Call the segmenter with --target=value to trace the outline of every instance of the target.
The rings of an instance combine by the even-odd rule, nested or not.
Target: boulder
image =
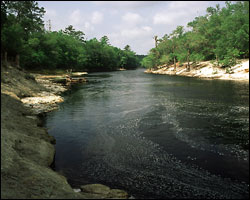
[[[99,194],[108,195],[110,193],[111,189],[107,186],[100,184],[87,184],[89,185],[84,185],[79,188],[81,188],[83,192],[90,193]]]
[[[88,193],[90,198],[94,197],[97,198],[101,198],[118,199],[127,199],[128,197],[128,193],[122,190],[118,189],[111,189],[107,186],[100,184],[87,184],[89,185],[85,185],[81,186],[82,192],[83,193]]]
[[[127,199],[128,197],[128,193],[122,190],[118,189],[111,189],[111,190],[108,196],[111,198],[118,198]]]

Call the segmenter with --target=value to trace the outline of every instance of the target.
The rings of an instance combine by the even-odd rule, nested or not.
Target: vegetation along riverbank
[[[152,68],[146,70],[145,73],[162,74],[174,75],[183,76],[193,77],[204,78],[217,79],[232,80],[245,81],[249,81],[249,60],[247,59],[238,61],[240,63],[233,66],[229,68],[231,69],[223,68],[222,68],[218,66],[214,66],[211,62],[207,61],[199,62],[192,65],[192,63],[189,70],[187,67],[187,63],[184,63],[180,66],[178,62],[175,70],[174,64],[170,65],[163,65]]]
[[[169,74],[198,77],[244,80],[249,80],[249,1],[226,2],[224,8],[216,7],[207,7],[207,15],[197,17],[192,21],[188,23],[188,31],[182,26],[178,26],[171,34],[165,34],[162,38],[155,36],[155,47],[150,50],[147,56],[143,55],[137,55],[126,42],[122,49],[111,45],[107,35],[97,35],[101,37],[88,39],[83,31],[75,29],[72,24],[60,30],[51,30],[51,23],[46,31],[43,19],[46,10],[35,1],[1,1],[1,198],[24,199],[40,198],[45,199],[67,199],[112,198],[131,198],[128,193],[118,188],[111,188],[97,183],[73,188],[69,185],[66,178],[52,169],[55,155],[55,147],[56,139],[48,134],[47,130],[43,127],[42,118],[46,113],[58,108],[58,103],[65,101],[60,94],[67,90],[73,82],[81,82],[86,85],[86,78],[73,78],[64,74],[66,70],[76,76],[83,76],[87,73],[131,70],[143,66],[148,68],[147,73]],[[121,30],[121,36],[132,38],[141,34],[140,30],[151,34],[152,28],[146,25],[138,29]],[[135,25],[143,19],[136,14],[128,13],[121,18],[123,22],[133,21]],[[58,78],[57,83],[51,81],[52,76],[51,71],[64,73]],[[93,11],[92,23],[100,21],[101,16]],[[192,194],[183,192],[180,196],[187,197]],[[123,39],[115,33],[118,42]],[[68,87],[58,82],[68,82]],[[204,190],[203,196],[211,193]],[[48,72],[47,77],[41,74],[46,71]],[[179,196],[178,191],[170,191],[175,192],[174,196]],[[71,18],[70,23],[74,24],[75,19]],[[84,28],[90,27],[86,21]],[[174,182],[167,182],[175,187]],[[177,168],[174,164],[172,169]],[[152,185],[152,190],[156,189]]]
[[[206,15],[197,17],[192,21],[187,23],[187,27],[179,26],[169,34],[165,34],[162,38],[155,36],[155,47],[150,50],[148,55],[142,61],[142,65],[147,68],[146,72],[150,73],[178,75],[196,77],[241,80],[249,80],[249,2],[243,1],[234,3],[226,2],[226,6],[222,8],[218,5],[215,7],[208,7]]]

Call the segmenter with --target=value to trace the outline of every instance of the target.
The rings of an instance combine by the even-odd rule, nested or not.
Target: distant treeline
[[[111,71],[120,68],[133,69],[139,66],[143,56],[138,56],[131,50],[129,45],[126,45],[123,50],[119,48],[110,46],[108,36],[104,36],[99,40],[95,39],[86,40],[83,32],[75,30],[71,24],[64,30],[50,32],[44,29],[44,22],[42,19],[45,12],[43,7],[39,7],[37,2],[33,1],[1,1],[1,56],[6,58],[9,56],[20,58],[20,66],[30,69],[69,69],[94,72],[97,71]]]
[[[142,60],[142,66],[149,68],[164,64],[171,64],[187,62],[190,67],[189,62],[194,62],[208,60],[213,60],[215,64],[224,67],[229,67],[236,64],[236,59],[241,58],[249,58],[249,1],[239,1],[234,3],[228,2],[225,3],[226,7],[221,9],[217,4],[215,8],[208,6],[206,15],[197,17],[191,22],[189,22],[187,26],[189,30],[185,31],[183,26],[179,26],[169,35],[165,35],[161,38],[155,37],[155,41],[156,47],[151,49],[147,57]]]

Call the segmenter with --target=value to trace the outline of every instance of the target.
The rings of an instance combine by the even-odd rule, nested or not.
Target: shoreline
[[[38,78],[38,75],[32,75],[24,70],[15,68],[8,64],[1,64],[1,141],[1,198],[15,198],[28,199],[32,198],[51,199],[55,198],[66,199],[91,199],[118,198],[127,199],[128,195],[125,191],[117,189],[112,189],[107,186],[99,184],[92,184],[84,185],[79,188],[73,189],[68,183],[66,178],[52,169],[55,153],[55,145],[56,141],[54,137],[49,135],[46,129],[43,125],[41,118],[45,114],[58,108],[58,104],[65,100],[59,95],[69,89],[59,83],[54,83],[51,81]]]
[[[210,79],[229,80],[240,81],[249,82],[249,59],[243,59],[245,60],[240,60],[240,63],[232,67],[231,67],[230,71],[224,68],[213,66],[209,61],[205,61],[197,63],[195,66],[191,66],[191,68],[189,72],[187,69],[187,63],[183,63],[183,65],[179,67],[177,63],[176,71],[174,71],[174,65],[166,65],[157,66],[156,68],[152,69],[148,69],[143,73],[162,74],[173,75],[180,76],[193,77],[205,79]]]

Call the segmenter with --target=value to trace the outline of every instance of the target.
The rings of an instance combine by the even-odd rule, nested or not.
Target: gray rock
[[[111,189],[111,190],[108,196],[111,198],[122,198],[127,199],[128,197],[128,193],[123,190],[117,189]]]
[[[87,184],[89,185],[85,185],[81,186],[82,192],[84,193],[88,193],[90,198],[92,194],[93,199],[94,198],[100,198],[117,199],[127,199],[128,197],[128,193],[122,190],[118,189],[111,189],[107,186],[100,184]]]
[[[110,193],[111,189],[107,186],[100,184],[87,184],[89,185],[84,185],[79,188],[81,188],[83,192],[89,193],[98,194],[108,195]]]
[[[54,147],[51,143],[51,136],[48,135],[45,129],[36,125],[36,119],[29,118],[30,114],[28,108],[25,108],[21,102],[8,95],[1,94],[1,99],[1,175],[1,198],[6,199],[25,199],[36,198],[40,199],[57,198],[65,199],[66,198],[88,198],[79,193],[75,193],[68,183],[65,177],[60,175],[48,167],[53,161],[55,151]]]
[[[77,193],[82,191],[80,190],[82,189],[77,188],[72,190]]]
[[[51,84],[51,81],[45,81],[41,80],[39,84],[25,72],[12,67],[1,66],[1,77],[2,81],[1,88],[1,199],[29,199],[33,198],[42,199],[86,199],[107,198],[110,191],[109,187],[97,183],[91,190],[96,193],[79,192],[80,189],[74,191],[67,181],[65,177],[61,175],[49,168],[53,161],[55,152],[55,147],[51,144],[55,144],[55,138],[47,133],[46,129],[42,127],[36,114],[45,112],[57,108],[57,103],[61,100],[54,97],[67,89],[57,84]],[[20,100],[24,97],[35,97],[40,101],[26,107]],[[54,99],[48,102],[48,96],[52,96]],[[40,99],[37,97],[47,97],[46,101]],[[92,191],[87,187],[83,187],[88,191]]]

